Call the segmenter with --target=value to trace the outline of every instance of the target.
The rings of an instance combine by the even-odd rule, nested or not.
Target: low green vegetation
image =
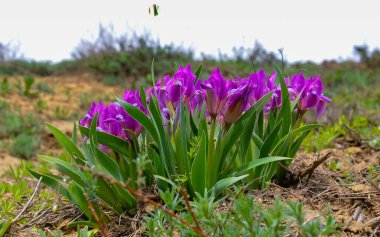
[[[34,135],[30,135],[25,133],[21,133],[14,138],[12,142],[11,153],[14,156],[23,158],[28,159],[32,158],[37,152],[39,148],[40,144],[40,141],[38,136]]]
[[[6,176],[10,182],[2,182],[0,185],[0,237],[4,236],[11,224],[18,222],[22,223],[26,223],[28,221],[20,214],[25,214],[29,212],[34,213],[42,208],[41,204],[34,204],[33,206],[29,206],[29,209],[22,211],[24,206],[27,204],[33,193],[35,189],[31,184],[30,180],[29,182],[30,175],[27,169],[31,167],[31,163],[23,163],[15,168],[10,167],[9,171],[5,175],[1,174],[0,178]],[[47,208],[53,204],[54,194],[49,192],[49,190],[44,189],[39,192],[40,197],[42,197],[44,202],[45,208]]]
[[[5,101],[0,101],[0,124],[3,124],[0,127],[0,142],[3,143],[3,147],[8,147],[9,151],[15,156],[27,159],[33,157],[36,153],[40,144],[39,140],[39,136],[42,131],[42,126],[36,118],[32,115],[25,115],[16,109],[11,106]]]
[[[380,127],[376,123],[368,121],[367,117],[361,116],[355,116],[351,122],[345,116],[341,116],[339,120],[332,125],[328,125],[311,132],[308,137],[307,137],[303,146],[307,151],[312,152],[319,151],[325,148],[331,147],[333,145],[333,141],[339,137],[346,137],[352,140],[356,141],[360,144],[365,143],[372,147],[376,149],[380,149]]]
[[[161,192],[160,195],[165,204],[165,210],[171,210],[173,213],[178,212],[178,216],[173,217],[162,209],[155,209],[150,215],[145,218],[146,224],[145,232],[150,236],[162,236],[167,234],[171,236],[178,234],[182,236],[281,236],[292,235],[297,232],[302,236],[323,236],[340,233],[336,230],[341,226],[336,224],[335,219],[330,215],[314,217],[311,219],[306,219],[306,214],[301,203],[297,202],[283,202],[277,199],[271,204],[259,204],[254,201],[255,196],[248,194],[244,194],[243,190],[238,189],[231,194],[227,202],[225,198],[217,199],[211,196],[203,196],[199,195],[192,201],[186,202],[184,197],[174,191]],[[228,208],[222,208],[221,203],[225,203]],[[190,225],[190,227],[179,220],[180,218]]]

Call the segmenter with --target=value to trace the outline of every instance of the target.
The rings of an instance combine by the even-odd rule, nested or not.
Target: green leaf
[[[102,178],[97,178],[95,181],[96,188],[95,190],[96,194],[100,199],[111,207],[117,214],[121,214],[124,210],[122,209],[120,200],[115,193],[115,192],[108,181],[106,181]]]
[[[188,155],[188,150],[187,146],[188,144],[187,140],[188,140],[187,136],[188,130],[186,126],[185,110],[183,102],[181,100],[180,105],[180,107],[179,136],[176,136],[176,143],[178,146],[176,145],[176,155],[177,155],[179,171],[181,174],[188,175],[190,174],[190,171]]]
[[[160,180],[164,181],[170,184],[170,186],[171,184],[173,188],[176,188],[177,186],[172,180],[162,176],[158,175],[154,175],[154,178]]]
[[[309,131],[322,126],[321,124],[308,124],[306,125],[305,125],[293,130],[293,132],[292,130],[290,134],[292,139],[293,138],[297,135],[297,134],[302,133],[306,131]]]
[[[264,143],[261,149],[260,150],[260,157],[262,157],[267,156],[270,152],[273,146],[274,147],[276,145],[274,141],[275,141],[275,138],[280,134],[278,134],[281,127],[282,121],[281,119],[272,130],[269,134],[264,141]]]
[[[82,178],[79,174],[80,174],[80,171],[74,168],[70,163],[60,159],[48,156],[40,155],[39,158],[40,160],[54,164],[54,165],[58,167],[56,168],[66,175],[83,187],[85,186],[85,184]]]
[[[87,226],[95,229],[99,227],[97,223],[93,221],[77,221],[73,222],[70,222],[67,226],[68,229],[79,226]]]
[[[72,140],[75,145],[77,144],[77,127],[75,122],[73,125]]]
[[[153,152],[153,162],[154,172],[160,176],[165,177],[166,175],[164,168],[158,154],[154,151]],[[159,188],[159,189],[166,190],[168,186],[166,182],[160,182],[160,180],[159,179],[157,183]]]
[[[291,103],[291,111],[295,111],[294,110],[297,105],[300,98],[302,94],[302,93],[303,92],[299,93],[295,100]]]
[[[291,128],[292,122],[292,111],[289,92],[283,75],[281,71],[277,65],[275,65],[275,69],[277,73],[277,79],[281,86],[281,96],[282,100],[280,112],[277,118],[277,122],[281,119],[283,120],[282,127],[281,131],[282,137],[288,134]]]
[[[112,150],[125,155],[129,155],[129,154],[128,145],[129,147],[128,141],[122,139],[118,137],[111,134],[105,133],[100,131],[96,131],[96,134],[98,142],[99,143],[111,149]],[[83,136],[89,137],[90,129],[86,127],[80,126],[79,125],[79,129],[83,137],[85,137]]]
[[[202,65],[201,63],[196,70],[194,74],[195,74],[196,78],[194,82],[194,84],[195,86],[199,78],[199,76],[203,66]]]
[[[247,177],[249,175],[241,175],[243,176],[234,177],[230,177],[220,180],[209,190],[208,194],[210,194],[214,193],[215,197],[216,197],[223,192],[228,188],[237,182]]]
[[[147,106],[146,95],[144,90],[142,86],[140,86],[140,96],[142,103],[142,104],[145,108],[149,108]]]
[[[0,221],[0,237],[3,237],[4,236],[11,225],[12,223],[12,218],[11,218],[7,219],[7,220],[3,222],[4,221]]]
[[[155,95],[158,95],[156,94],[155,85],[156,85],[155,81],[154,66],[154,58],[152,58],[151,71],[151,76],[153,84],[154,92],[155,90]]]
[[[294,157],[297,152],[298,151],[300,146],[301,146],[303,141],[307,136],[309,134],[310,130],[309,131],[305,131],[293,144],[290,150],[289,156],[292,157]]]
[[[319,127],[323,125],[317,124],[307,124],[309,125],[305,125],[293,130],[293,131],[290,132],[290,138],[291,140],[295,138],[299,133],[307,132]],[[288,136],[287,134],[286,136],[282,137],[277,143],[274,149],[272,150],[277,150],[279,145],[280,147],[281,143],[283,143]],[[302,144],[301,142],[300,146]]]
[[[85,163],[86,159],[82,152],[79,149],[67,135],[62,132],[57,128],[50,124],[47,124],[47,126],[52,133],[56,138],[60,145],[77,161],[79,161],[78,163],[82,165]]]
[[[219,162],[215,168],[219,170],[220,170],[221,166],[224,165],[225,160],[228,154],[232,149],[234,145],[238,144],[237,142],[239,139],[241,135],[243,130],[243,126],[242,121],[238,122],[235,122],[228,131],[226,135],[224,137],[222,143],[222,152],[221,157]]]
[[[241,143],[240,156],[242,160],[244,160],[246,156],[249,145],[249,144],[254,133],[253,131],[254,129],[255,121],[257,114],[256,116],[256,112],[254,112],[247,121],[244,129],[241,136],[240,145]]]
[[[118,165],[112,158],[102,151],[96,146],[94,144],[95,158],[96,160],[103,169],[110,175],[115,179],[121,182],[125,182],[126,180],[121,179],[120,168]]]
[[[235,171],[232,175],[235,176],[243,175],[244,174],[248,171],[262,165],[270,163],[277,161],[286,160],[292,159],[293,158],[285,157],[279,157],[273,156],[275,157],[267,157],[258,159],[250,162],[243,166],[242,166]]]
[[[42,182],[53,189],[61,193],[61,195],[62,195],[70,200],[71,200],[71,196],[69,191],[67,189],[62,183],[63,178],[59,178],[56,176],[52,176],[54,175],[34,171],[28,168],[28,170],[34,177],[38,179],[41,177],[42,177]]]
[[[123,207],[124,211],[127,210],[132,211],[132,209],[136,208],[136,198],[126,189],[115,184],[112,185],[112,186],[115,191],[115,192],[117,195],[117,200],[120,200],[121,203],[123,203]]]
[[[70,200],[77,205],[78,205],[79,209],[84,212],[88,219],[89,218],[90,220],[94,220],[93,214],[92,213],[88,206],[87,200],[86,199],[84,195],[84,190],[75,183],[71,183],[68,188],[69,188],[71,197]]]
[[[259,151],[261,149],[264,143],[264,141],[262,141],[262,140],[254,131],[252,134],[252,139],[257,147],[259,148]]]
[[[149,108],[150,113],[153,119],[154,125],[158,132],[158,137],[157,144],[160,148],[159,153],[162,163],[163,162],[165,170],[168,174],[169,175],[173,175],[176,171],[175,158],[169,147],[172,144],[166,133],[165,129],[163,125],[162,116],[159,107],[158,102],[156,98],[151,98]]]
[[[270,91],[260,99],[244,113],[234,124],[239,123],[248,118],[255,112],[260,112],[267,103],[271,97],[273,93],[273,91]]]
[[[125,182],[127,180],[123,180],[120,173],[120,168],[116,162],[109,156],[105,153],[99,149],[97,142],[97,137],[96,128],[98,116],[98,114],[96,114],[91,124],[90,133],[89,135],[91,148],[94,156],[93,157],[100,166],[100,168],[110,175],[112,177],[117,180],[121,182]]]
[[[206,136],[203,134],[201,138],[201,142],[199,150],[197,155],[194,159],[191,169],[191,182],[194,192],[198,192],[199,194],[203,195],[205,191],[205,188],[207,188],[207,160],[206,145],[207,147],[206,140]]]
[[[159,144],[159,140],[158,133],[154,125],[147,115],[139,109],[132,105],[122,100],[123,99],[116,98],[118,102],[128,114],[142,125],[158,144]]]

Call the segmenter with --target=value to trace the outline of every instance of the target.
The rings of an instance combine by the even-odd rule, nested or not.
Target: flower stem
[[[215,176],[215,170],[218,170],[218,168],[214,166],[216,165],[215,161],[216,162],[214,155],[214,148],[215,150],[214,143],[214,138],[215,132],[216,120],[214,117],[211,122],[210,132],[209,136],[208,153],[208,160],[207,165],[208,163],[207,172],[208,180],[207,187],[209,188],[213,186],[214,181],[213,180],[217,177],[213,177]]]

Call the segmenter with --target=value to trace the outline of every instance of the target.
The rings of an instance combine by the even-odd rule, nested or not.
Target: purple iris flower
[[[182,98],[184,103],[188,103],[191,100],[195,93],[194,81],[195,81],[196,76],[192,73],[190,64],[183,68],[181,65],[178,70],[174,75],[173,78],[169,80],[166,84],[166,89],[168,94],[168,98],[172,104],[174,108],[177,108],[180,100],[180,98]]]
[[[219,68],[215,69],[206,81],[199,80],[195,83],[195,76],[191,69],[190,64],[185,67],[180,66],[172,78],[168,74],[158,81],[154,87],[146,90],[148,105],[152,96],[156,97],[163,117],[165,121],[173,119],[175,128],[178,121],[178,106],[181,100],[191,113],[201,110],[205,102],[206,104],[206,116],[214,121],[218,118],[227,129],[251,106],[259,100],[270,91],[273,91],[272,97],[264,108],[265,115],[271,110],[278,109],[282,105],[281,88],[275,81],[276,77],[276,70],[269,76],[262,70],[252,74],[247,78],[239,78],[227,80],[222,76]],[[97,104],[93,102],[88,112],[80,121],[80,125],[90,127],[92,121],[96,113],[100,114],[96,130],[106,132],[125,139],[131,140],[131,132],[135,133],[137,137],[141,132],[143,127],[124,110],[117,102],[109,105],[105,107],[100,100]],[[289,94],[292,101],[299,97],[297,108],[298,113],[302,114],[311,109],[316,109],[317,115],[323,114],[327,103],[331,103],[331,100],[323,95],[323,86],[320,77],[316,76],[306,80],[302,73],[292,75],[290,78],[285,78],[285,82],[288,88]],[[148,115],[148,111],[142,104],[139,92],[132,90],[124,92],[123,100],[139,109]]]
[[[263,97],[268,91],[268,87],[266,85],[266,81],[267,79],[264,70],[259,70],[258,72],[250,75],[251,81],[252,79],[253,87],[252,94],[250,104],[253,104]]]
[[[327,102],[331,103],[333,101],[323,95],[323,86],[320,77],[316,76],[311,78],[306,82],[306,83],[301,93],[301,99],[300,97],[299,107],[300,111],[305,111],[313,108],[317,108],[317,105],[321,103],[322,105]],[[318,109],[317,114],[320,115],[324,113],[324,107],[320,105]]]
[[[126,113],[122,107],[117,103],[113,103],[109,105],[108,105],[103,113],[102,124],[101,129],[102,127],[103,131],[119,137],[125,139],[127,138],[123,128],[123,124],[128,115]]]
[[[98,105],[93,103],[89,111],[85,116],[80,122],[81,125],[89,127],[92,120],[97,112],[99,116],[96,130],[105,132],[119,137],[123,139],[132,139],[130,132],[134,132],[137,137],[140,134],[143,128],[141,124],[140,124],[128,114],[126,112],[121,106],[120,104],[116,102],[111,104],[106,107],[99,101]],[[124,92],[123,100],[129,103],[138,108],[145,113],[147,113],[147,109],[143,107],[139,93],[133,90]]]
[[[207,96],[206,100],[207,106],[208,111],[211,117],[211,118],[215,119],[216,117],[220,112],[223,107],[225,100],[227,97],[228,93],[227,86],[227,82],[225,78],[221,75],[220,70],[218,67],[215,71],[213,71],[209,78],[209,79],[206,80],[201,84],[201,88],[206,91]]]
[[[223,111],[222,110],[223,115],[223,119],[225,124],[227,128],[231,126],[242,114],[243,112],[249,108],[249,101],[253,88],[253,83],[251,79],[248,79],[246,82],[235,89],[231,89],[228,93]]]
[[[286,84],[287,84],[290,98],[291,101],[294,101],[302,92],[305,86],[306,82],[306,78],[304,77],[302,72],[298,73],[300,74],[295,74],[293,75],[289,78],[285,78]]]
[[[93,119],[96,114],[96,113],[101,114],[104,110],[105,108],[102,102],[99,100],[98,104],[97,104],[94,102],[93,101],[89,110],[85,116],[80,120],[80,125],[83,126],[90,127],[91,124]]]
[[[202,85],[201,80],[198,80],[195,85],[194,88],[195,89],[194,94],[192,98],[189,102],[190,111],[193,113],[195,110],[197,107],[199,112],[202,110],[202,106],[207,97],[206,93],[205,92],[202,88]]]
[[[301,73],[293,75],[290,79],[289,91],[290,95],[293,100],[300,95],[298,103],[298,109],[301,114],[307,111],[315,108],[317,112],[317,117],[323,114],[325,110],[325,103],[331,103],[332,101],[331,99],[323,95],[323,85],[321,80],[319,76],[312,77],[308,80],[304,79],[302,72]]]

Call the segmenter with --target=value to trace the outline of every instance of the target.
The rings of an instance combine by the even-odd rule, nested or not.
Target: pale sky
[[[113,24],[116,32],[121,33],[131,29],[141,32],[148,29],[155,38],[159,38],[162,43],[173,43],[194,48],[197,54],[201,52],[217,55],[219,50],[223,53],[231,54],[233,46],[252,47],[256,39],[268,50],[275,51],[283,47],[287,59],[291,61],[308,60],[319,62],[324,59],[332,59],[352,57],[353,44],[367,43],[371,48],[380,47],[380,0],[320,0],[316,1],[300,0],[269,0],[265,1],[247,0],[202,0],[101,0],[0,0],[0,42],[17,41],[25,57],[40,60],[58,61],[70,57],[70,53],[82,38],[91,39],[95,37],[100,23],[106,25]],[[160,5],[160,15],[155,17],[148,14],[148,6],[154,3]]]

